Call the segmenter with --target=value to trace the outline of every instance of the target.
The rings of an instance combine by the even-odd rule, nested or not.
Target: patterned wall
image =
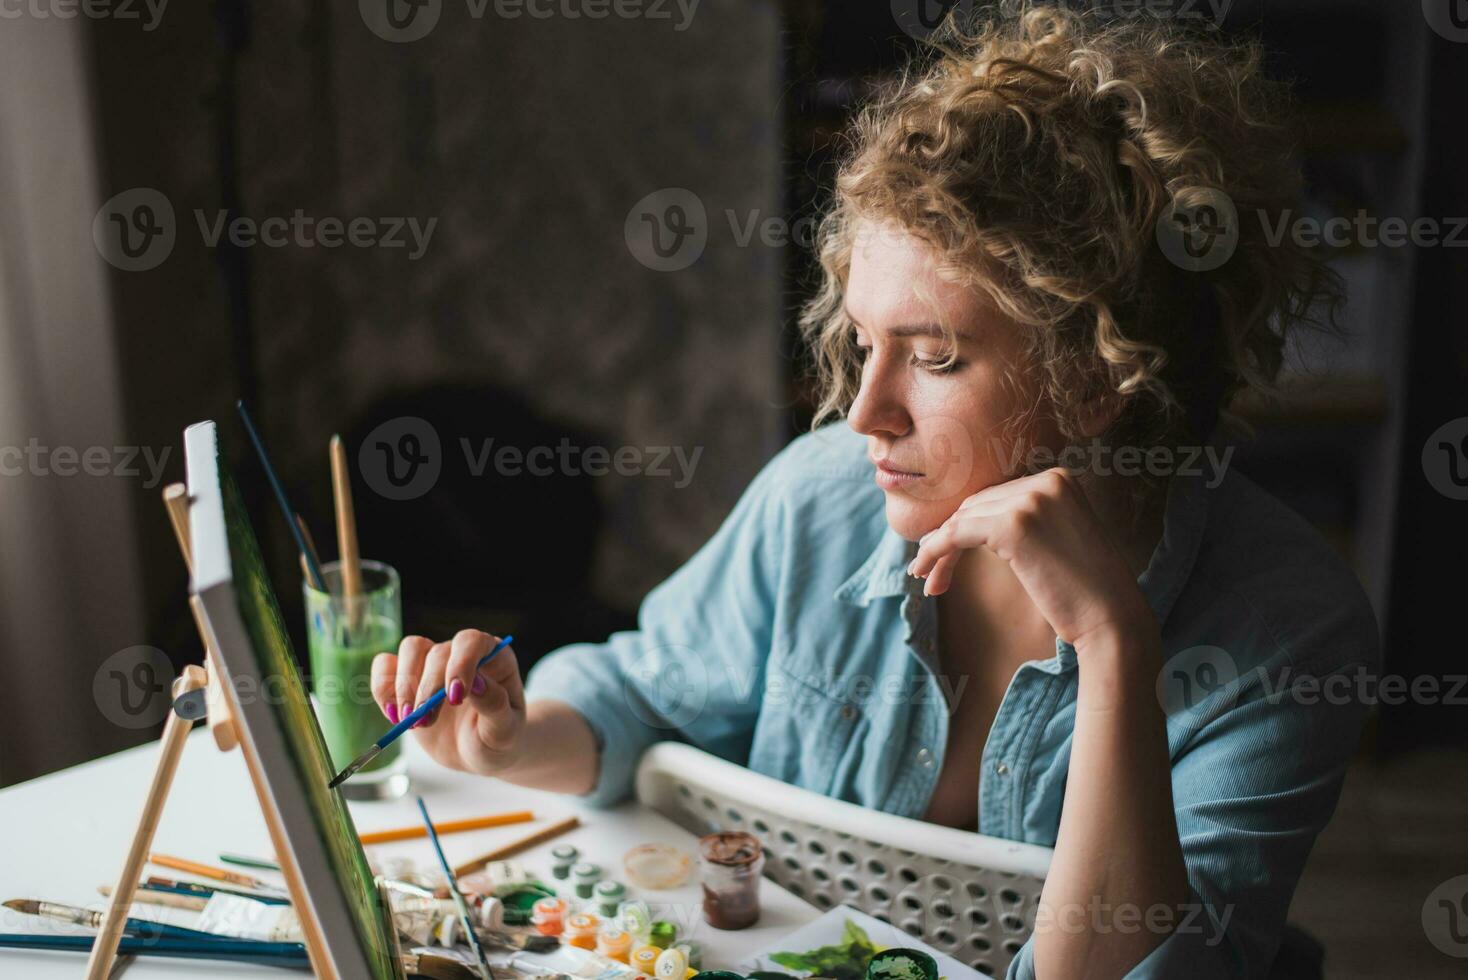
[[[254,245],[243,250],[250,312],[246,346],[258,380],[259,420],[288,484],[308,489],[320,522],[328,492],[324,447],[329,436],[393,391],[441,383],[497,384],[524,396],[539,414],[604,433],[610,448],[668,446],[701,451],[692,483],[680,489],[668,478],[606,476],[596,481],[609,525],[598,548],[594,590],[607,601],[629,608],[704,541],[781,438],[780,248],[738,243],[725,212],[762,218],[779,215],[779,17],[768,3],[727,5],[656,3],[604,5],[643,15],[597,19],[565,13],[600,9],[594,0],[533,4],[550,17],[499,17],[519,5],[443,0],[433,31],[412,43],[392,43],[374,34],[355,3],[214,4],[244,43],[233,58],[199,9],[185,9],[146,36],[109,26],[98,51],[101,112],[112,158],[109,185],[158,187],[175,200],[180,241],[168,263],[143,277],[118,277],[133,425],[153,440],[174,440],[185,420],[228,412],[238,388],[229,307],[218,261],[230,251],[206,244],[195,208],[208,226],[224,203],[232,132],[241,213],[257,219],[293,216],[437,221],[420,258],[407,248]],[[629,208],[665,186],[691,189],[708,212],[708,242],[699,260],[679,272],[657,272],[636,261],[623,234]],[[153,563],[177,560],[151,542],[144,558]],[[148,521],[157,503],[138,503]]]

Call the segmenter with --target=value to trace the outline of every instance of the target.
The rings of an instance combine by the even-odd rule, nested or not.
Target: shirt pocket
[[[862,707],[844,688],[841,679],[808,673],[778,657],[771,661],[762,700],[761,712],[751,753],[750,768],[798,786],[829,795],[834,788],[849,785],[853,774],[847,771],[860,761],[860,753],[852,750],[865,719]]]

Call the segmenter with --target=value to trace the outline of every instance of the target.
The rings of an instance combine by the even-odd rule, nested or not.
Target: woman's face
[[[877,466],[876,481],[885,493],[888,524],[905,539],[915,540],[942,523],[972,494],[1005,480],[1012,469],[1004,425],[1020,410],[1020,396],[1002,379],[1020,363],[1021,343],[1017,327],[995,310],[982,294],[939,278],[937,256],[926,244],[894,225],[866,222],[858,227],[846,288],[846,311],[865,355],[859,392],[848,413],[848,425],[868,438],[868,455]],[[957,332],[956,358],[948,369],[937,367],[948,351],[940,322]],[[1052,444],[1053,432],[1024,432],[1025,437]]]

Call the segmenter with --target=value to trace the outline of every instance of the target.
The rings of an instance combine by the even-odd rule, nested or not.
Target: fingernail
[[[400,721],[406,719],[412,712],[413,706],[411,702],[405,702],[400,705]]]
[[[393,725],[397,724],[399,720],[398,708],[396,703],[389,702],[384,708],[384,712],[386,716]]]
[[[458,705],[463,701],[464,695],[464,686],[461,681],[457,679],[450,680],[447,692],[447,700],[452,705]]]
[[[471,691],[476,696],[483,694],[487,686],[485,679],[480,675],[476,674],[471,685]]]

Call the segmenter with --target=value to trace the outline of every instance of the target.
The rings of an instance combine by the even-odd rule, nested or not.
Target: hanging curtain
[[[121,430],[119,375],[108,305],[106,264],[92,244],[92,221],[101,202],[88,87],[86,25],[81,19],[8,18],[0,32],[0,690],[0,786],[136,743],[151,730],[116,711],[116,683],[105,677],[96,685],[99,669],[130,660],[116,653],[144,643],[133,518],[140,480],[116,473],[127,437]],[[71,470],[66,449],[81,453],[102,446],[109,452],[108,475],[57,475]],[[92,470],[103,469],[94,451]]]

